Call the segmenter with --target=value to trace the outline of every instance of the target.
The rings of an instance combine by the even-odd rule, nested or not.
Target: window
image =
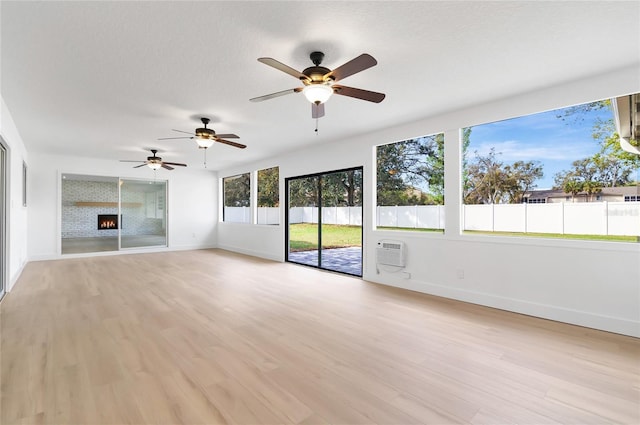
[[[640,196],[632,195],[625,195],[624,198],[624,202],[635,202],[640,201]]]
[[[280,224],[279,191],[279,166],[257,171],[257,224],[276,225]]]
[[[251,223],[250,196],[250,173],[245,173],[240,175],[223,178],[224,204],[223,221],[228,222]]]
[[[439,133],[379,146],[376,149],[377,171],[377,208],[376,212],[378,229],[410,230],[419,231],[442,231],[444,227],[444,133]]]
[[[618,134],[623,134],[618,123],[629,123],[628,117],[621,116],[616,105],[628,105],[630,96],[619,97],[462,129],[463,170],[463,231],[468,232],[495,233],[510,235],[590,239],[638,242],[640,234],[640,208],[630,211],[636,205],[624,205],[621,191],[629,193],[628,186],[637,187],[640,157],[622,150]]]

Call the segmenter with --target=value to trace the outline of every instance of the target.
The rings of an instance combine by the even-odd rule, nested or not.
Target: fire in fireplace
[[[115,214],[98,214],[98,230],[118,229],[118,216]]]

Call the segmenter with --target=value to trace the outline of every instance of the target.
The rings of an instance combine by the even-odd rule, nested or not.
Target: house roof
[[[456,110],[640,64],[640,3],[636,1],[586,1],[582,2],[494,1],[251,2],[233,1],[187,2],[45,2],[1,1],[1,94],[29,151],[111,159],[133,159],[146,156],[145,148],[156,147],[162,156],[177,162],[202,164],[202,154],[190,140],[156,140],[180,135],[172,130],[194,131],[203,116],[211,118],[211,127],[219,133],[235,133],[248,148],[241,150],[218,144],[209,149],[209,168],[220,169],[315,144],[325,143]],[[299,93],[251,104],[249,98],[301,86],[295,78],[256,61],[260,57],[272,57],[300,71],[310,65],[309,54],[316,49],[325,52],[324,65],[332,69],[365,52],[376,58],[379,65],[343,80],[345,85],[386,93],[387,97],[380,105],[336,95],[328,101],[316,135],[310,104]]]

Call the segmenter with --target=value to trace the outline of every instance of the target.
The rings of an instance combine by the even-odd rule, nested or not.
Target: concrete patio
[[[346,248],[322,249],[321,268],[340,272],[358,276],[362,275],[362,247],[348,247]],[[318,250],[310,250],[308,251],[289,252],[288,259],[291,262],[318,267]]]

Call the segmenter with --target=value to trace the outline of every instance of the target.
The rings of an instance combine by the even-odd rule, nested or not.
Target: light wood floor
[[[569,424],[640,423],[640,340],[632,338],[538,319],[372,284],[353,278],[291,264],[270,262],[218,250],[112,256],[29,263],[15,288],[1,303],[1,424],[235,423],[240,424],[438,424],[461,423],[486,424]]]

